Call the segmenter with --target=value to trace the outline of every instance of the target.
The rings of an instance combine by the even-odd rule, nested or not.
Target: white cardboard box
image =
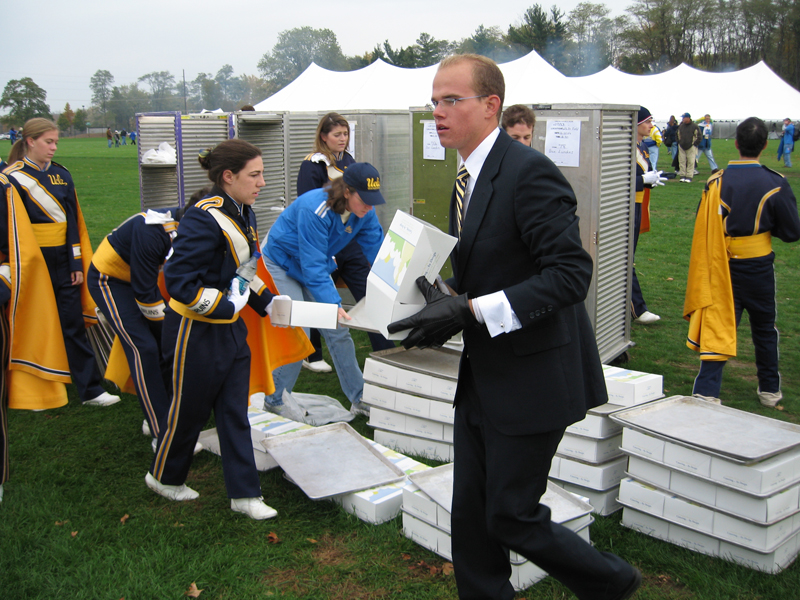
[[[622,370],[618,372],[604,373],[607,388],[609,403],[624,406],[633,406],[663,397],[663,376],[635,371],[627,370]]]
[[[800,486],[796,485],[775,495],[764,498],[750,496],[729,488],[718,486],[716,494],[716,506],[720,509],[753,520],[764,522],[771,522],[797,512],[800,493]]]
[[[715,512],[711,509],[689,501],[674,496],[670,496],[665,498],[663,515],[665,519],[675,522],[687,528],[706,533],[712,533],[715,520]]]
[[[324,329],[336,329],[338,321],[338,305],[325,303],[299,301],[276,298],[273,303],[270,320],[273,325]]]
[[[396,390],[385,388],[365,381],[363,389],[362,401],[372,406],[376,406],[390,410],[395,410]]]
[[[664,493],[648,485],[630,478],[626,478],[621,481],[619,489],[619,501],[636,509],[652,515],[661,516],[664,514],[664,506],[666,498]]]
[[[622,451],[620,447],[622,437],[621,433],[605,439],[601,439],[579,436],[573,434],[565,433],[559,445],[557,450],[560,454],[588,462],[595,463],[602,463],[622,455]]]
[[[453,424],[455,412],[452,404],[435,400],[430,400],[429,406],[430,416],[432,420],[438,421],[449,424]]]
[[[661,518],[638,511],[629,507],[623,507],[623,511],[621,523],[622,525],[641,532],[652,537],[669,540],[669,523]]]
[[[409,415],[425,419],[430,419],[430,400],[406,393],[400,392],[395,393],[395,405],[394,410]]]
[[[423,276],[432,283],[447,259],[457,240],[430,224],[398,209],[391,223],[368,276],[366,297],[358,303],[363,305],[359,318],[389,339],[404,339],[409,332],[388,333],[387,326],[391,323],[417,313],[425,304],[424,299],[415,282],[418,277]]]
[[[751,465],[743,465],[735,463],[716,457],[712,457],[711,464],[711,478],[732,487],[744,490],[754,494],[764,494],[778,490],[797,480],[797,473],[798,451],[794,450]]]
[[[624,428],[622,436],[622,448],[628,450],[645,458],[647,458],[663,464],[665,442],[655,437],[647,435],[634,429]]]
[[[713,556],[719,556],[720,540],[703,533],[672,523],[669,523],[668,540],[674,544],[681,546],[693,551]]]
[[[707,454],[679,445],[669,442],[665,442],[663,460],[664,464],[681,471],[704,477],[709,477],[711,465],[711,456]]]
[[[568,433],[601,439],[609,437],[622,431],[622,425],[612,420],[608,415],[621,409],[618,405],[605,404],[590,410],[583,420],[567,427],[566,432]]]
[[[677,471],[672,471],[669,481],[669,490],[686,498],[699,502],[708,506],[715,506],[718,492],[724,488],[713,483],[705,481],[684,473]]]
[[[385,387],[396,388],[397,380],[397,375],[400,370],[396,367],[376,360],[369,357],[367,357],[364,364],[363,377],[365,381],[371,382]]]
[[[593,513],[605,516],[609,515],[621,509],[622,505],[617,500],[619,493],[619,487],[615,486],[607,490],[602,491],[594,490],[581,486],[551,478],[553,483],[572,493],[586,498],[593,508]]]
[[[628,471],[629,475],[640,478],[662,489],[670,489],[671,476],[674,473],[668,468],[634,456],[629,456],[628,463]]]
[[[561,456],[558,479],[589,488],[599,490],[605,490],[618,484],[623,479],[627,460],[624,456],[599,465],[586,463]]]
[[[764,552],[771,550],[785,541],[791,535],[797,533],[793,528],[793,518],[789,518],[778,521],[771,525],[760,525],[717,512],[714,519],[713,534],[716,536],[753,550]]]
[[[397,384],[397,388],[415,395],[431,396],[432,392],[432,378],[430,375],[404,369],[398,369]]]
[[[373,427],[400,432],[408,432],[406,422],[410,417],[396,412],[374,407],[370,409],[370,415],[368,424]]]
[[[379,429],[374,430],[374,439],[383,445],[397,450],[404,453],[428,458],[441,461],[448,462],[452,461],[452,445],[447,443],[417,437],[403,433]]]
[[[791,564],[798,554],[798,538],[796,534],[770,553],[761,553],[724,541],[720,541],[719,555],[726,560],[738,563],[750,568],[771,573],[776,573]]]

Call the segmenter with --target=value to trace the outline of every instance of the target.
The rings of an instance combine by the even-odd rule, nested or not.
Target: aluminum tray
[[[448,380],[457,381],[461,352],[447,348],[431,349],[425,349],[413,348],[409,350],[400,347],[396,348],[372,352],[369,356],[378,361],[406,370],[421,373]]]
[[[449,512],[451,511],[453,488],[453,464],[451,463],[435,468],[426,470],[409,475],[409,479],[435,502]],[[551,521],[558,523],[566,523],[592,513],[593,507],[573,494],[548,481],[546,490],[540,501],[551,509]]]
[[[740,464],[753,464],[800,446],[800,426],[686,396],[675,396],[627,409],[610,414],[611,419],[625,426],[659,438]]]
[[[335,423],[323,426],[265,438],[260,442],[290,478],[312,499],[319,499],[371,488],[399,481],[405,477],[405,473],[385,457],[365,439],[346,423]]]

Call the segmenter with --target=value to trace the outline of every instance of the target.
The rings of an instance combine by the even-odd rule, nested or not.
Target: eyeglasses
[[[488,95],[476,95],[478,96],[455,98],[446,98],[439,101],[433,100],[425,106],[430,110],[437,108],[441,104],[445,107],[455,107],[456,103],[460,101],[471,99],[475,99],[488,97]]]

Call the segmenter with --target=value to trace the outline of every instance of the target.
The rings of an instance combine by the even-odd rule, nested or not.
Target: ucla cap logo
[[[370,191],[380,190],[380,179],[378,178],[374,178],[368,177],[367,180],[367,189]]]

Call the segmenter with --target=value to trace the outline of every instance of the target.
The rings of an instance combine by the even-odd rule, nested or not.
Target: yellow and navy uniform
[[[645,185],[643,181],[643,176],[645,172],[652,170],[648,152],[644,144],[638,143],[636,147],[635,206],[634,211],[634,261],[639,234],[650,231],[650,211],[649,206],[651,186]],[[648,310],[647,306],[642,294],[635,268],[632,268],[632,285],[631,310],[633,317],[637,318]]]
[[[159,446],[150,471],[155,478],[166,485],[180,485],[185,482],[197,438],[213,409],[220,440],[224,475],[229,498],[245,498],[261,496],[258,474],[255,465],[247,415],[251,354],[247,340],[247,328],[226,293],[239,265],[247,261],[258,246],[255,215],[250,207],[236,203],[220,189],[213,188],[211,194],[186,211],[180,222],[172,253],[164,268],[167,291],[171,297],[165,315],[162,341],[164,357],[172,367],[172,400],[159,437]],[[273,295],[261,279],[257,278],[250,285],[249,306],[263,317]]]
[[[9,479],[8,430],[8,403],[7,372],[10,340],[7,314],[7,306],[11,296],[11,289],[10,266],[7,261],[7,256],[2,256],[0,267],[0,487]],[[0,193],[3,198],[14,195],[15,191],[4,175],[0,174]]]
[[[58,373],[59,381],[68,382],[70,374],[82,402],[104,393],[94,354],[86,336],[85,326],[97,323],[94,303],[85,284],[72,286],[72,273],[78,271],[85,275],[92,257],[91,247],[71,175],[64,167],[54,162],[42,166],[26,158],[8,166],[5,174],[18,193],[22,210],[12,210],[11,203],[5,203],[6,215],[0,216],[0,227],[7,228],[0,235],[1,252],[12,245],[11,254],[22,257],[35,250],[30,245],[38,246],[46,270],[27,269],[28,265],[42,265],[37,259],[32,263],[25,259],[17,263],[12,273],[21,294],[34,304],[21,304],[13,291],[10,323],[12,335],[11,369],[19,362],[15,348],[41,345],[41,339],[48,339],[48,346],[54,345],[52,338],[44,338],[38,326],[28,331],[19,327],[20,311],[35,312],[36,322],[58,316],[69,366],[67,373]],[[40,401],[19,397],[11,381],[10,407],[15,408],[46,408],[63,405],[64,401]],[[55,296],[56,313],[43,307],[45,292],[35,292],[30,288],[48,277]],[[32,236],[26,248],[20,245],[21,236]],[[35,336],[35,339],[24,339],[17,336]]]
[[[736,332],[743,310],[748,311],[756,358],[759,391],[777,393],[780,389],[780,376],[778,370],[778,333],[775,327],[776,308],[775,299],[774,257],[771,241],[773,236],[787,243],[800,240],[800,221],[795,197],[785,177],[753,160],[732,160],[726,169],[712,176],[707,182],[701,201],[695,226],[684,310],[684,316],[690,323],[687,346],[700,353],[702,363],[700,373],[695,381],[694,393],[719,398],[723,368],[728,358],[736,355]]]
[[[117,335],[115,342],[119,344],[124,352],[137,395],[152,434],[157,437],[161,423],[169,407],[170,386],[169,367],[161,361],[161,338],[165,304],[158,285],[159,272],[172,247],[172,240],[177,233],[178,221],[172,216],[179,214],[180,208],[142,212],[132,216],[111,232],[101,243],[94,255],[88,272],[87,281],[91,295],[112,326]],[[127,380],[119,381],[107,373],[122,389]]]

